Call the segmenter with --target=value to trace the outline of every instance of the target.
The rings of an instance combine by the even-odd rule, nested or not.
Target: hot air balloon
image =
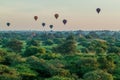
[[[67,22],[67,20],[65,18],[63,21],[64,26]]]
[[[57,20],[59,16],[59,15],[60,14],[56,14],[54,15]]]
[[[99,8],[96,9],[96,10],[98,14],[100,13],[101,9]]]
[[[49,26],[51,30],[54,26],[52,25],[51,25]]]
[[[8,22],[5,24],[8,26],[10,26],[10,23]]]
[[[42,23],[43,28],[46,24],[44,23]]]
[[[35,21],[37,21],[38,17],[39,16],[34,16]]]

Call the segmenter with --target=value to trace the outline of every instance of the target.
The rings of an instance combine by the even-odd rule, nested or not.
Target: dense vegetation
[[[49,32],[29,31],[4,31],[0,32],[0,80],[120,80],[120,32],[114,31],[108,31],[104,30],[106,31],[71,31],[53,32]]]

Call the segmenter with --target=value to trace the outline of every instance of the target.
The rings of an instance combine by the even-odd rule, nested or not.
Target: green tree
[[[51,71],[50,70],[50,69],[46,63],[46,61],[42,59],[40,59],[34,56],[30,56],[32,57],[27,58],[26,62],[29,64],[30,64],[30,68],[35,71],[37,72],[40,77],[44,77],[45,78],[53,76],[52,75]]]
[[[53,51],[60,53],[67,54],[72,54],[77,52],[78,51],[77,48],[77,41],[76,43],[75,39],[73,35],[69,35],[71,36],[68,36],[63,44],[58,45],[58,46],[53,48]]]
[[[3,49],[0,49],[0,63],[4,63],[5,61],[5,56],[7,55],[7,51]]]
[[[49,39],[43,42],[45,46],[46,45],[50,45],[54,44],[53,40]]]
[[[88,48],[90,52],[93,52],[97,54],[103,53],[102,54],[107,52],[108,45],[106,41],[104,40],[98,39],[94,39],[96,40],[92,40],[88,46]]]
[[[21,80],[20,76],[19,75],[16,70],[4,65],[0,65],[0,80]]]
[[[53,51],[60,53],[67,54],[72,54],[77,52],[77,45],[75,41],[69,40],[64,43],[54,48],[53,47]]]
[[[46,63],[49,65],[50,72],[53,74],[51,75],[57,75],[67,77],[65,76],[70,76],[70,74],[69,70],[65,69],[65,65],[63,61],[56,59],[52,60],[50,60]]]
[[[11,66],[16,66],[14,65],[20,64],[26,61],[21,57],[21,55],[13,53],[8,53],[5,57],[4,63],[3,64]]]
[[[98,69],[99,64],[98,63],[96,58],[92,58],[86,57],[87,58],[84,57],[82,58],[76,62],[76,74],[80,75],[78,76],[81,77],[86,73],[90,71],[92,71]]]
[[[99,37],[97,33],[94,31],[90,31],[92,32],[89,32],[88,36],[91,36],[93,38],[98,38]]]
[[[113,76],[110,74],[101,70],[97,70],[89,72],[84,75],[84,80],[113,80]]]
[[[34,55],[38,53],[45,54],[43,53],[47,53],[46,52],[45,48],[38,47],[34,46],[29,46],[31,47],[27,47],[24,53],[24,56],[29,56]]]
[[[55,44],[62,44],[64,42],[64,38],[56,38],[53,40]]]
[[[27,46],[40,46],[40,41],[32,39],[33,40],[31,40],[27,42]]]
[[[16,71],[19,72],[19,76],[20,75],[22,80],[35,80],[38,75],[39,74],[35,71],[31,69],[30,70],[30,65],[28,64],[19,64],[14,67],[18,70]]]
[[[112,57],[108,55],[109,56],[99,56],[98,61],[100,65],[99,66],[100,69],[107,71],[110,73],[112,73],[114,71],[115,67],[114,61],[113,61]]]
[[[96,50],[96,54],[104,54],[105,52],[103,48],[99,47],[97,47]]]
[[[120,47],[114,46],[109,46],[108,51],[108,53],[115,53],[119,54],[120,52]]]
[[[75,36],[72,34],[70,35],[65,39],[68,40],[75,40]]]
[[[120,80],[120,65],[116,67],[113,73],[113,74],[115,80]]]
[[[47,80],[76,80],[73,78],[71,78],[59,76],[53,76],[52,78],[44,79]]]
[[[15,39],[12,39],[6,43],[5,47],[6,47],[13,51],[17,52],[21,52],[21,51],[23,47],[23,42],[19,40]]]
[[[89,52],[88,48],[85,48],[85,47],[81,49],[81,52],[84,53],[89,53]]]

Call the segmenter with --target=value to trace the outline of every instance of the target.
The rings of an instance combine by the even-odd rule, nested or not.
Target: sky
[[[54,25],[53,31],[54,30],[60,31],[63,30],[120,30],[120,0],[0,0],[0,30],[50,30],[49,25]],[[97,14],[96,9],[97,8],[101,8],[101,10],[100,14]],[[62,22],[63,19],[67,19],[67,23],[65,26]],[[54,14],[57,13],[59,14],[59,18],[57,19],[55,19]],[[37,21],[34,20],[34,16],[38,16],[39,17]],[[46,23],[46,26],[44,27],[43,28],[41,24],[44,22]],[[8,22],[12,23],[11,24],[8,28],[6,24]]]

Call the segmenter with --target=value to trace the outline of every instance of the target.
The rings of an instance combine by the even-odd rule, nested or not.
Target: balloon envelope
[[[63,21],[64,26],[67,22],[67,20],[65,18]]]
[[[48,26],[50,27],[51,30],[53,27],[53,25]]]
[[[98,14],[100,13],[101,9],[99,8],[96,9],[96,10]]]
[[[34,16],[35,22],[38,18],[38,16]]]
[[[42,23],[43,28],[46,24],[44,23]]]
[[[59,16],[59,15],[60,14],[56,14],[54,15],[57,20]]]
[[[5,24],[8,26],[10,26],[10,23],[8,22]]]

